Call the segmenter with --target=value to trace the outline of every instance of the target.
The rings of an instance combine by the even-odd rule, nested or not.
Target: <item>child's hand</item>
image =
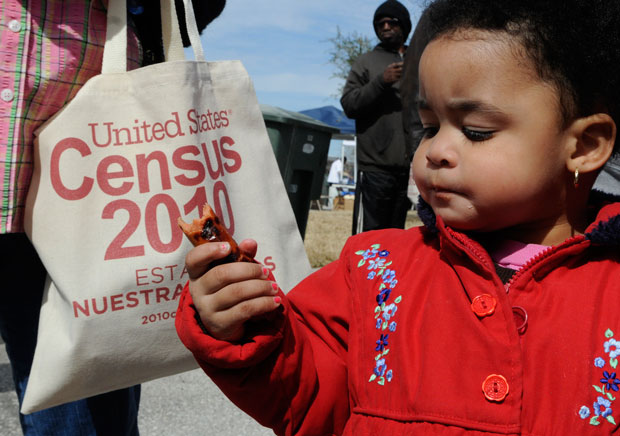
[[[251,318],[273,311],[280,305],[280,298],[276,296],[278,288],[276,283],[267,280],[269,270],[259,263],[236,262],[219,265],[209,270],[209,263],[226,256],[231,252],[229,243],[216,242],[203,244],[192,249],[186,257],[186,266],[189,276],[189,290],[197,311],[204,326],[213,337],[220,340],[235,341],[241,339],[244,333],[244,323]],[[257,247],[256,241],[247,239],[239,244],[240,249],[253,257]]]

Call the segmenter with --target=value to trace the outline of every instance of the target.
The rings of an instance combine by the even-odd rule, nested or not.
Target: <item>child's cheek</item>
[[[414,156],[412,164],[413,172],[413,178],[415,183],[423,197],[426,201],[423,191],[427,191],[426,175],[427,170],[425,167],[424,163],[426,160],[424,156],[424,152],[421,145],[416,152]]]

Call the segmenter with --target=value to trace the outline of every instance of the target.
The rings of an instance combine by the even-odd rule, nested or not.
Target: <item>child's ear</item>
[[[616,125],[612,117],[606,113],[598,113],[588,116],[576,119],[569,128],[571,148],[569,157],[567,161],[567,168],[572,174],[577,168],[581,174],[596,171],[603,167],[612,153],[616,137]]]

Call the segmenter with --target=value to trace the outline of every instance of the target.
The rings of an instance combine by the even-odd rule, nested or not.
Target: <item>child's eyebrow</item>
[[[492,114],[502,114],[504,113],[501,109],[494,105],[477,100],[458,99],[454,99],[447,104],[448,108],[460,112],[480,112]]]
[[[480,112],[499,115],[504,113],[501,109],[494,105],[477,100],[455,99],[448,103],[448,108],[455,111],[462,112]],[[418,96],[416,102],[418,110],[430,110],[431,108],[429,103],[423,98]]]

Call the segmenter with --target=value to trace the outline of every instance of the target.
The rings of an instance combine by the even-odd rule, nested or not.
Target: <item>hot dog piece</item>
[[[212,263],[211,266],[215,266],[220,264],[234,262],[255,262],[253,259],[241,252],[236,242],[221,223],[219,218],[208,203],[203,206],[202,216],[198,219],[194,219],[191,224],[186,223],[179,216],[178,223],[181,229],[193,245],[197,246],[207,242],[228,242],[231,247],[231,253],[226,257],[217,261]]]

